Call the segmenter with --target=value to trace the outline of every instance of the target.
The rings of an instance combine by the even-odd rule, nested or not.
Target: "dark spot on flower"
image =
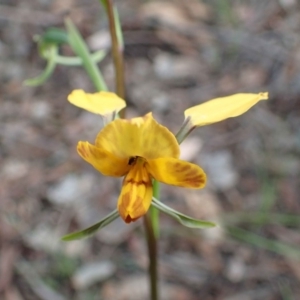
[[[130,157],[128,161],[128,165],[133,165],[136,161],[138,157],[139,156],[132,156],[134,157]]]
[[[131,166],[136,160],[136,156],[131,156],[133,157],[130,157],[128,161],[128,165]]]

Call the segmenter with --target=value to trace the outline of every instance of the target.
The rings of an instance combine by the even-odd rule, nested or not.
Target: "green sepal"
[[[196,219],[193,218],[183,214],[175,210],[164,204],[157,199],[153,197],[152,196],[152,201],[151,205],[174,218],[180,223],[185,226],[191,228],[211,228],[216,226],[216,224],[212,222]]]
[[[98,230],[104,227],[109,224],[117,218],[119,217],[119,214],[117,210],[115,210],[109,214],[100,221],[97,223],[81,231],[76,232],[68,234],[62,237],[62,240],[65,241],[69,241],[81,239],[92,235],[93,234]]]

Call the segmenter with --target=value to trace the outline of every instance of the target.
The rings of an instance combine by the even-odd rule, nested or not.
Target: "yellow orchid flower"
[[[175,137],[167,128],[157,123],[150,113],[143,117],[135,118],[130,120],[122,119],[118,119],[111,122],[102,129],[98,134],[95,141],[95,145],[81,141],[78,144],[77,149],[80,156],[105,176],[124,177],[122,188],[118,201],[118,210],[120,215],[127,224],[136,220],[145,214],[148,210],[152,200],[152,178],[167,184],[192,188],[203,188],[206,182],[206,176],[203,170],[199,166],[179,159],[180,149]]]
[[[185,111],[185,121],[182,127],[175,137],[167,128],[157,123],[150,113],[142,117],[130,119],[118,119],[109,123],[99,132],[94,145],[82,141],[78,143],[77,150],[80,156],[105,176],[124,177],[122,189],[118,201],[118,210],[120,215],[127,224],[146,214],[151,203],[153,194],[152,179],[171,185],[194,188],[204,188],[206,181],[206,176],[204,172],[199,166],[179,159],[179,143],[196,127],[211,124],[231,117],[235,117],[244,113],[259,101],[268,98],[268,93],[261,93],[257,94],[238,94],[222,98],[218,98],[190,108]],[[113,93],[107,92],[101,92],[93,94],[88,94],[81,90],[74,90],[67,99],[73,104],[94,113],[104,116],[112,115],[113,120],[116,113],[126,106],[126,102]]]

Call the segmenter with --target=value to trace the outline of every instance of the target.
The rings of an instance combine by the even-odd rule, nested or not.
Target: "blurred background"
[[[176,133],[183,122],[183,111],[189,107],[213,98],[243,92],[269,92],[270,100],[261,102],[244,115],[195,130],[181,145],[182,158],[201,165],[208,175],[208,185],[203,191],[163,186],[161,200],[172,207],[194,217],[218,222],[219,226],[213,229],[191,230],[183,227],[167,216],[161,214],[161,233],[159,243],[159,264],[161,300],[256,300],[299,299],[300,291],[300,200],[300,159],[300,3],[296,0],[176,0],[156,1],[118,0],[117,4],[124,32],[128,117],[139,116],[152,110],[156,119]],[[78,27],[92,51],[111,48],[106,15],[97,0],[0,0],[0,255],[0,300],[53,300],[76,299],[135,300],[148,299],[147,254],[141,220],[127,226],[119,219],[88,239],[66,243],[59,241],[62,235],[84,228],[96,222],[116,207],[122,180],[104,177],[81,159],[75,150],[78,140],[93,141],[102,126],[100,117],[74,107],[67,102],[67,96],[74,88],[94,92],[92,84],[82,68],[58,66],[43,86],[25,87],[22,81],[39,75],[47,63],[40,58],[33,36],[43,34],[48,27],[64,28],[64,17],[69,16]],[[99,65],[110,88],[114,91],[114,71],[109,53]],[[69,47],[63,46],[59,51],[64,55],[73,55]]]

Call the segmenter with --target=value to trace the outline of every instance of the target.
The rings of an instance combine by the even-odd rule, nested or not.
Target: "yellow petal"
[[[164,183],[177,186],[192,188],[203,188],[206,183],[206,175],[202,169],[198,166],[194,164],[182,160],[171,158],[160,158],[156,159],[147,161],[146,167],[151,176],[157,180]]]
[[[69,102],[76,106],[96,114],[105,115],[110,114],[114,112],[118,112],[127,105],[124,100],[120,98],[115,94],[110,92],[104,92],[104,91],[92,94],[86,93],[82,90],[74,90],[68,97]]]
[[[228,118],[235,117],[240,115],[244,113],[261,100],[268,100],[268,93],[260,93],[258,94],[237,94],[230,96],[221,98],[217,98],[196,106],[190,108],[185,111],[185,118],[190,117],[190,121],[193,126],[201,126],[206,125],[224,120]]]
[[[150,176],[145,168],[143,160],[142,160],[133,165],[129,172],[124,179],[122,188],[121,193],[118,200],[118,209],[120,215],[126,223],[129,223],[136,220],[145,214],[148,210],[151,203],[152,197],[152,182]]]
[[[127,159],[118,158],[112,154],[89,143],[80,141],[77,146],[77,150],[79,154],[83,159],[89,163],[96,169],[104,175],[109,176],[118,177],[123,176],[129,171],[130,167]]]
[[[175,137],[167,128],[157,123],[150,113],[141,118],[135,118],[130,120],[120,119],[115,120],[103,128],[98,135],[95,142],[96,146],[109,152],[116,156],[124,158],[126,157],[139,156],[147,159],[151,159],[159,157],[179,157],[179,147]]]

